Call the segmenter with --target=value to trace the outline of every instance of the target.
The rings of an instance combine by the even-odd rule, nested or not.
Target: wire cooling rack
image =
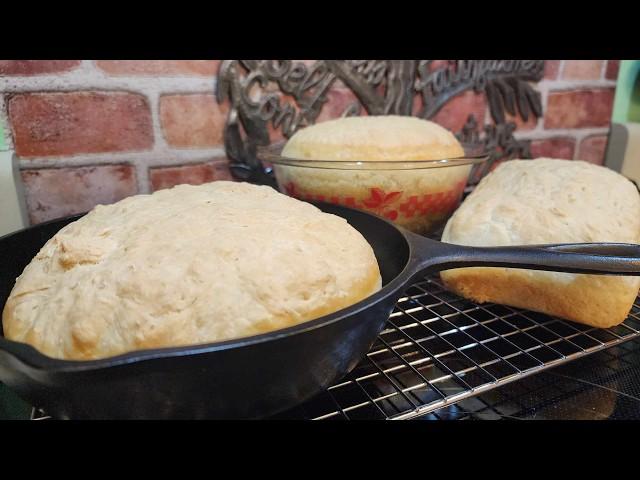
[[[399,301],[385,328],[366,357],[348,376],[305,404],[283,414],[279,418],[334,419],[407,419],[416,418],[522,378],[636,338],[640,338],[640,299],[636,300],[629,317],[621,325],[608,329],[600,329],[564,321],[550,316],[494,304],[479,305],[461,298],[445,290],[438,277],[429,277],[411,286]]]
[[[518,419],[567,420],[600,420],[607,419],[640,420],[640,337],[600,351],[586,357],[534,375],[521,382],[513,382],[440,408],[417,418],[421,420],[457,420]]]
[[[640,337],[640,297],[636,301],[628,318],[620,325],[605,330],[565,321],[545,315],[495,304],[476,304],[446,291],[436,275],[413,284],[398,302],[384,329],[365,358],[349,375],[306,403],[281,414],[276,418],[313,419],[408,419],[417,418],[466,400],[525,377]],[[33,409],[32,420],[50,418],[39,409]]]

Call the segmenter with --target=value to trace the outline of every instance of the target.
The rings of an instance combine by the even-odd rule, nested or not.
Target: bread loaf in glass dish
[[[442,226],[459,204],[473,165],[484,161],[485,157],[467,155],[464,148],[452,133],[435,123],[414,117],[398,116],[364,116],[342,118],[324,122],[301,129],[282,147],[266,149],[261,152],[262,159],[272,163],[280,191],[296,198],[334,203],[371,212],[417,233],[427,234]]]

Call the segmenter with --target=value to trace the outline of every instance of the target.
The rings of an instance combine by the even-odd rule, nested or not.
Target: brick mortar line
[[[595,89],[603,89],[617,86],[615,80],[598,79],[594,80],[550,80],[546,79],[541,81],[537,84],[539,89],[540,88],[544,87],[553,92],[559,92],[576,90]]]
[[[565,68],[566,64],[566,60],[561,60],[558,69],[558,74],[555,80],[553,81],[556,81],[563,78]]]
[[[532,130],[520,132],[516,130],[514,133],[514,137],[519,140],[540,140],[549,139],[557,137],[569,137],[582,140],[586,136],[608,134],[610,128],[606,127],[589,127],[587,128],[565,129],[542,130],[538,132]]]
[[[608,64],[610,60],[604,60],[601,65],[600,78],[602,80],[609,80],[605,78],[606,76],[606,71]]]
[[[111,92],[116,91],[125,91],[145,95],[172,95],[205,93],[214,95],[216,84],[216,78],[170,77],[119,77],[109,76],[97,70],[84,69],[80,68],[66,74],[54,75],[0,77],[0,92],[7,94],[20,93],[49,93],[99,90]],[[539,90],[545,89],[556,91],[561,91],[590,88],[601,88],[612,87],[616,85],[616,80],[597,79],[599,80],[542,80],[536,85]]]
[[[488,101],[486,101],[486,97],[485,95],[485,100],[487,104],[485,108],[484,122],[483,125],[486,125],[492,123],[493,121],[488,103]]]
[[[157,151],[133,152],[121,152],[79,155],[63,157],[48,157],[18,158],[20,170],[29,169],[60,168],[88,166],[98,166],[112,164],[126,164],[148,168],[194,164],[212,160],[211,158],[226,157],[223,146],[218,148],[181,150],[172,149],[164,151],[159,156]]]
[[[136,177],[137,189],[138,193],[145,194],[150,192],[150,184],[149,167],[145,165],[146,162],[138,160],[133,163],[134,168],[136,173]]]
[[[548,94],[549,90],[548,85],[550,84],[543,81],[537,84],[536,87],[541,95],[542,111],[543,115],[539,118],[536,126],[533,130],[532,133],[544,132],[544,115],[547,110],[548,100]]]
[[[5,94],[24,93],[48,93],[84,91],[105,91],[109,92],[120,91],[146,95],[153,93],[158,95],[167,94],[182,94],[201,93],[214,94],[216,86],[216,77],[195,78],[191,77],[119,77],[109,76],[96,70],[84,69],[79,68],[74,71],[59,75],[23,76],[0,77],[0,92]]]
[[[76,69],[84,73],[98,72],[102,73],[102,71],[98,69],[95,63],[95,60],[81,60],[81,62],[78,68]],[[76,71],[76,70],[71,70],[73,71],[71,72]]]
[[[11,132],[11,126],[9,122],[7,110],[7,106],[4,97],[0,91],[0,122],[2,123],[4,131],[4,144],[8,149],[13,150],[13,144]]]
[[[161,155],[170,148],[166,141],[162,132],[160,115],[159,110],[160,94],[157,92],[150,92],[147,96],[149,103],[152,121],[152,129],[154,137],[153,152]],[[148,193],[150,187],[149,168],[149,160],[141,159],[135,162],[136,170],[136,176],[139,192],[144,193]]]

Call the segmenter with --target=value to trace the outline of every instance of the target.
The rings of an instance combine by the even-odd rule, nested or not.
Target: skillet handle
[[[562,244],[492,247],[470,247],[439,242],[413,234],[408,235],[412,249],[413,275],[424,273],[464,267],[504,267],[574,273],[605,274],[640,276],[640,245],[619,243],[592,243]]]

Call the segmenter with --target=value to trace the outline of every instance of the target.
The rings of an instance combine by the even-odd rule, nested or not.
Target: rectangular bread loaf
[[[636,187],[623,176],[609,169],[585,162],[550,159],[516,160],[505,162],[484,178],[449,220],[441,239],[448,243],[476,246],[500,246],[553,243],[608,242],[640,243],[640,195]],[[441,272],[442,280],[449,289],[466,298],[479,302],[493,302],[536,311],[584,324],[604,328],[620,324],[627,316],[640,289],[640,277],[576,274],[504,268],[474,267]]]

